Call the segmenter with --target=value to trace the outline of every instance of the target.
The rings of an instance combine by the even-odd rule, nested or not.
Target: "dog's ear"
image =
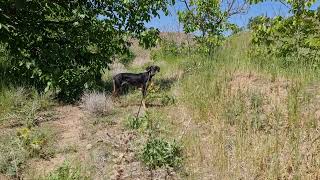
[[[160,72],[160,67],[158,66],[156,66],[156,71]]]
[[[147,66],[145,70],[148,72],[151,71],[151,66]]]

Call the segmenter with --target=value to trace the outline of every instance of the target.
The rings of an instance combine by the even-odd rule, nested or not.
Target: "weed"
[[[144,163],[150,168],[154,169],[158,167],[170,167],[177,168],[181,166],[182,164],[182,153],[181,148],[175,141],[171,142],[169,142],[163,139],[159,138],[152,138],[148,140],[148,141],[145,145],[142,151],[141,158]]]
[[[150,101],[159,103],[163,106],[172,105],[175,103],[175,97],[167,94],[168,93],[163,92],[160,86],[155,84],[151,83],[148,89],[148,95],[146,101]]]
[[[260,112],[262,111],[263,99],[262,94],[253,92],[250,97],[250,103],[251,109],[253,109],[255,111]]]
[[[148,126],[149,120],[149,116],[147,112],[146,112],[144,116],[138,117],[132,116],[132,115],[128,117],[127,118],[125,122],[125,126],[131,129],[146,129]]]
[[[76,145],[69,145],[65,147],[62,151],[64,154],[73,153],[74,153],[78,152],[79,147]]]
[[[225,106],[224,116],[226,120],[226,123],[231,125],[235,125],[235,124],[240,122],[243,115],[244,115],[245,111],[245,104],[241,96],[242,95],[238,95],[238,96],[233,97],[228,101],[227,102]]]
[[[27,151],[21,143],[14,135],[15,134],[9,134],[6,136],[1,137],[0,142],[0,173],[1,173],[14,177],[18,177],[21,172],[22,166],[25,162],[28,156],[28,152]]]
[[[250,120],[250,125],[253,130],[261,130],[266,131],[268,126],[269,126],[268,118],[265,115],[263,111],[263,97],[261,93],[259,93],[253,92],[249,94],[250,106],[251,119]]]
[[[22,128],[17,131],[17,138],[19,142],[28,153],[28,157],[38,157],[46,159],[53,157],[54,153],[54,149],[53,145],[54,141],[54,136],[52,131],[48,129],[44,128],[34,128],[30,129],[28,128]]]
[[[1,142],[0,149],[0,172],[12,176],[19,177],[21,171],[24,167],[26,160],[32,157],[37,157],[47,159],[53,156],[55,152],[53,146],[54,140],[53,133],[49,129],[43,128],[42,129],[38,128],[34,128],[30,129],[25,127],[26,128],[21,128],[17,131],[17,135],[13,134],[8,134],[7,136],[1,137],[0,142]]]
[[[104,124],[108,125],[112,125],[115,124],[115,121],[108,116],[104,117],[103,116],[101,117],[97,117],[93,118],[93,125]]]
[[[89,178],[83,175],[81,171],[80,167],[71,167],[71,165],[70,163],[66,161],[63,165],[58,168],[53,172],[46,177],[42,179],[51,180],[88,180]]]

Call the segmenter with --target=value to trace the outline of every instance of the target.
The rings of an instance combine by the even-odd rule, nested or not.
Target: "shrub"
[[[21,166],[26,160],[28,156],[28,153],[21,143],[14,135],[15,134],[9,134],[6,136],[2,136],[0,139],[0,173],[10,176],[18,177],[20,173],[21,167]]]
[[[181,166],[182,162],[182,157],[181,148],[175,141],[171,142],[167,142],[166,140],[159,138],[151,138],[146,144],[143,149],[141,156],[142,161],[150,168],[154,169],[158,167],[170,167],[177,168]]]
[[[309,3],[300,2],[298,3],[303,3],[298,6],[292,6],[291,11],[295,13],[288,17],[276,16],[272,18],[261,16],[253,18],[249,24],[249,26],[252,31],[252,46],[250,52],[253,61],[261,61],[260,65],[271,64],[270,59],[274,58],[274,60],[280,67],[287,68],[298,65],[303,65],[312,68],[319,68],[320,57],[319,59],[320,49],[319,24],[320,24],[319,15],[314,10],[310,10]],[[295,7],[307,8],[302,11],[294,10]],[[289,4],[298,2],[287,2]]]
[[[121,63],[126,66],[130,64],[134,59],[136,57],[134,53],[130,50],[131,51],[127,51],[129,52],[123,55],[119,58],[120,63]]]
[[[28,158],[35,157],[45,158],[53,156],[54,151],[53,147],[52,134],[50,134],[50,131],[43,129],[38,129],[34,128],[32,129],[26,128],[22,128],[17,131],[17,135],[12,134],[8,134],[8,135],[0,138],[0,173],[2,173],[10,176],[19,177],[24,164]]]
[[[112,112],[113,108],[113,104],[112,100],[110,96],[100,92],[86,92],[82,97],[82,104],[85,109],[89,112],[96,115],[104,115],[109,114]]]

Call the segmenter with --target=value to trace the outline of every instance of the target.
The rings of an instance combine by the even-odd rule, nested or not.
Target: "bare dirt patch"
[[[68,155],[65,151],[68,147],[72,147],[72,146],[76,147],[77,154],[80,158],[80,160],[84,160],[89,157],[85,153],[86,148],[85,148],[88,143],[86,139],[83,138],[83,124],[84,114],[80,108],[71,105],[69,106],[62,106],[55,108],[55,112],[57,113],[58,119],[54,121],[48,122],[50,126],[56,130],[58,139],[56,141],[56,148],[57,154],[52,158],[48,160],[40,159],[35,159],[31,160],[28,164],[33,169],[30,171],[37,171],[30,173],[34,176],[39,176],[47,174],[52,171],[56,168],[63,164],[63,162],[67,159]]]
[[[237,72],[232,75],[231,80],[229,84],[232,96],[240,92],[243,93],[256,93],[260,94],[265,101],[263,109],[268,113],[277,108],[281,108],[284,112],[286,108],[285,106],[288,98],[288,93],[289,89],[292,84],[292,82],[287,79],[278,77],[273,79],[273,78],[251,72],[250,73],[244,72]]]
[[[285,99],[287,97],[288,93],[288,89],[291,83],[290,81],[284,78],[277,78],[272,80],[272,78],[257,74],[253,73],[249,73],[237,72],[232,77],[232,79],[230,83],[232,93],[233,92],[237,92],[238,90],[245,91],[249,90],[258,91],[270,97],[271,97],[272,100],[276,101],[280,100],[281,101]]]
[[[81,109],[80,107],[67,105],[69,106],[61,106],[54,109],[57,113],[58,119],[48,122],[52,128],[56,129],[58,134],[56,142],[56,153],[54,157],[48,160],[40,159],[33,159],[28,162],[29,169],[25,172],[25,179],[32,179],[32,177],[37,177],[44,176],[61,166],[66,159],[71,162],[75,161],[89,169],[86,173],[91,179],[112,179],[116,180],[133,179],[178,179],[176,174],[172,172],[168,175],[167,171],[163,169],[156,170],[151,172],[139,159],[139,151],[141,146],[146,140],[143,134],[134,131],[128,130],[123,126],[122,119],[126,117],[129,113],[136,111],[136,107],[119,108],[121,111],[107,116],[93,116]],[[106,120],[95,124],[94,121],[98,118]]]
[[[93,166],[95,170],[94,179],[104,179],[101,177],[108,177],[108,179],[122,180],[127,179],[131,180],[136,179],[178,179],[176,174],[173,171],[169,176],[166,171],[162,169],[158,169],[151,172],[140,160],[139,153],[141,149],[141,145],[145,143],[147,139],[144,134],[134,131],[126,129],[122,121],[124,119],[130,114],[136,112],[137,108],[136,106],[129,106],[124,108],[120,107],[118,108],[119,112],[118,113],[108,117],[112,122],[108,125],[103,124],[95,125],[95,130],[91,135],[93,144],[92,153]]]

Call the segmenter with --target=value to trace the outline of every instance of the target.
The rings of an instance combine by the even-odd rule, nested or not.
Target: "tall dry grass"
[[[253,59],[248,56],[250,34],[241,34],[233,37],[211,57],[197,55],[178,57],[175,62],[184,72],[184,78],[177,83],[171,90],[176,93],[178,103],[174,108],[166,109],[163,113],[170,114],[168,122],[173,136],[180,136],[185,149],[185,171],[187,179],[305,179],[317,179],[320,174],[320,166],[318,149],[320,145],[319,135],[320,102],[318,89],[319,85],[318,71],[307,67],[280,67],[280,60]],[[256,63],[263,60],[264,64]],[[169,62],[174,64],[174,58]]]
[[[90,113],[94,115],[105,115],[110,114],[113,110],[113,102],[111,96],[112,95],[108,95],[103,92],[87,92],[85,93],[84,93],[81,99],[81,102],[84,109]]]

